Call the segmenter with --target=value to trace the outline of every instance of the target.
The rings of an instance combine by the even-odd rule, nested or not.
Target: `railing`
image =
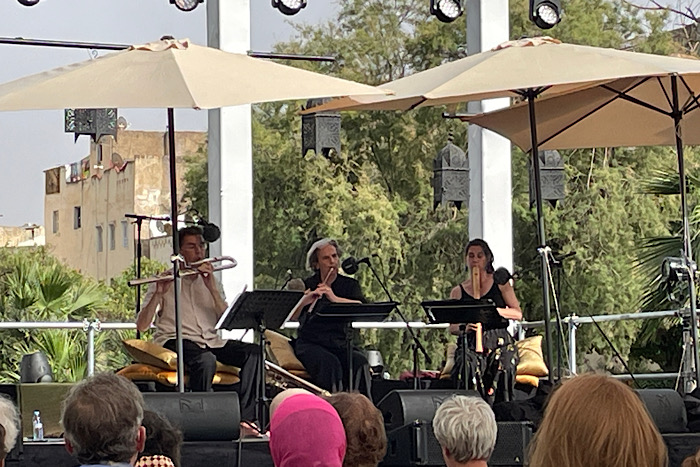
[[[136,330],[136,323],[103,323],[98,320],[90,320],[86,319],[81,322],[0,322],[0,329],[79,329],[85,331],[87,338],[87,371],[89,376],[94,374],[95,360],[95,334],[103,330]],[[580,324],[591,324],[594,320],[598,323],[625,320],[651,319],[677,316],[681,316],[683,310],[666,310],[662,311],[630,313],[610,315],[598,315],[593,318],[571,315],[561,319],[563,325],[567,325],[568,347],[568,365],[571,372],[576,373],[577,364],[576,357],[576,330]],[[406,322],[389,321],[387,322],[353,322],[353,328],[360,329],[406,329]],[[677,373],[649,373],[633,375],[638,379],[672,379],[677,377]],[[518,322],[518,334],[522,339],[526,329],[544,327],[544,321]],[[429,324],[422,322],[408,322],[409,327],[416,329],[446,329],[448,324]],[[286,323],[285,329],[296,329],[300,325],[296,322]],[[630,379],[631,375],[614,375],[622,379]],[[551,321],[556,324],[556,320]]]

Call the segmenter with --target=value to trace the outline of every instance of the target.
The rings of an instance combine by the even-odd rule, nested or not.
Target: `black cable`
[[[637,381],[629,367],[627,363],[623,358],[615,346],[600,326],[598,322],[594,319],[592,314],[587,310],[589,309],[585,306],[580,307],[591,320],[610,347],[620,362],[621,362],[637,389],[641,389]],[[567,276],[564,274],[564,281],[568,288],[573,292],[573,288],[569,281]]]

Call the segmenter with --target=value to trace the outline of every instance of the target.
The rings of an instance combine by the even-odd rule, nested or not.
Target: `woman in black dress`
[[[487,243],[480,239],[474,239],[467,244],[465,259],[468,274],[467,279],[452,289],[450,298],[471,302],[475,301],[474,287],[472,279],[476,268],[479,281],[480,299],[492,301],[496,306],[498,316],[491,317],[491,327],[482,324],[483,351],[480,357],[476,353],[476,334],[477,326],[473,324],[466,324],[467,340],[467,363],[469,367],[466,389],[477,389],[492,402],[511,399],[518,360],[517,351],[514,346],[514,340],[508,331],[509,320],[522,320],[522,312],[517,298],[509,280],[504,280],[502,284],[497,282],[494,277],[493,254]],[[452,371],[452,379],[458,387],[465,387],[464,383],[459,381],[462,374],[461,340],[455,355],[455,365]],[[450,332],[455,335],[460,335],[460,324],[450,324]]]

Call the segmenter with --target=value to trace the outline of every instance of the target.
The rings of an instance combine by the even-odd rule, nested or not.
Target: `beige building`
[[[10,226],[0,226],[0,247],[27,247],[44,245],[45,241],[44,227],[34,224],[26,224],[18,227]]]
[[[169,163],[167,133],[161,132],[133,131],[119,129],[116,140],[111,136],[103,136],[98,144],[91,142],[90,155],[80,161],[46,170],[44,217],[47,244],[55,255],[74,268],[97,279],[109,281],[133,264],[135,248],[135,226],[124,214],[136,214],[154,216],[170,216]],[[184,188],[184,156],[200,154],[205,157],[206,132],[176,132],[178,194],[181,200]],[[166,235],[162,223],[144,221],[142,229],[143,255],[149,257],[149,238]]]

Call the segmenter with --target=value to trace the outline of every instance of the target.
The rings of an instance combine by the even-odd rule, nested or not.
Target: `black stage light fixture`
[[[561,4],[560,0],[530,0],[529,5],[529,18],[539,29],[549,29],[553,27],[561,21]]]
[[[272,0],[272,6],[278,9],[282,13],[289,16],[297,14],[300,10],[306,7],[307,1],[305,0]]]
[[[431,0],[430,7],[430,13],[438,18],[441,22],[448,23],[452,22],[464,13],[461,0]]]
[[[193,10],[200,4],[198,3],[203,3],[204,0],[170,0],[170,4],[174,4],[179,10],[188,12]]]
[[[21,5],[30,7],[38,4],[40,0],[18,0],[18,1]]]

